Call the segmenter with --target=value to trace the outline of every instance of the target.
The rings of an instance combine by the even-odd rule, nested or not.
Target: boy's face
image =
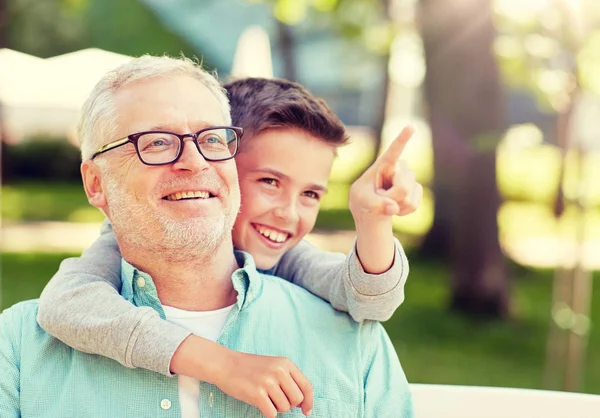
[[[324,195],[335,155],[335,149],[302,130],[288,128],[267,130],[247,140],[236,158],[242,199],[241,210],[233,229],[233,241],[236,248],[250,253],[254,258],[259,269],[268,269],[274,266],[284,253],[296,245],[314,226],[318,212],[320,200]]]

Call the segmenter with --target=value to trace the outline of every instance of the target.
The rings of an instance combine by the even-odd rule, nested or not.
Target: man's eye
[[[272,186],[276,186],[278,185],[278,181],[276,179],[270,178],[262,178],[258,180],[261,182]]]
[[[213,135],[208,135],[202,138],[199,138],[199,143],[208,145],[213,146],[227,147],[227,142],[222,138],[218,135],[217,135],[211,134]]]
[[[167,137],[157,137],[155,138],[148,138],[148,140],[142,142],[138,145],[142,145],[142,151],[156,151],[163,150],[169,148],[173,145],[174,141]]]

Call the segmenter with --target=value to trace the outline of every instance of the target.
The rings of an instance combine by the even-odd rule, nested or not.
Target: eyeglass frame
[[[214,162],[219,161],[225,161],[235,157],[239,149],[239,144],[244,132],[243,128],[232,126],[211,126],[200,130],[194,133],[180,134],[168,131],[157,130],[140,132],[132,134],[109,143],[101,147],[91,156],[90,160],[108,151],[130,143],[133,144],[139,159],[143,164],[151,166],[157,166],[171,164],[177,161],[182,155],[185,144],[184,139],[188,137],[192,138],[200,154],[205,160]],[[155,134],[160,133],[176,136],[180,141],[180,146],[177,155],[171,161],[158,163],[149,163],[143,160],[138,147],[138,141],[141,136],[147,134]],[[219,129],[229,129],[234,131],[236,135],[236,148],[234,153],[227,157],[222,159],[207,158],[201,150],[198,141],[198,136],[204,132]]]

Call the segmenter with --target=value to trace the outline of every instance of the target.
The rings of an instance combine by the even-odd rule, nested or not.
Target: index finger
[[[414,128],[411,126],[405,126],[402,130],[398,136],[394,140],[383,154],[378,158],[382,161],[393,164],[398,160],[403,152],[408,141],[412,136],[414,132]]]
[[[304,415],[308,415],[312,411],[314,402],[314,395],[312,385],[306,376],[298,369],[292,369],[291,372],[292,377],[302,392],[304,396],[301,406]]]

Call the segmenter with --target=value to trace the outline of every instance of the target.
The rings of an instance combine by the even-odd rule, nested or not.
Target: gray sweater
[[[66,344],[78,350],[111,358],[128,367],[138,367],[169,375],[171,358],[176,350],[190,332],[181,327],[161,319],[156,311],[149,307],[135,307],[119,295],[121,284],[120,274],[121,256],[114,234],[109,223],[105,221],[99,238],[78,258],[65,259],[57,272],[42,292],[39,302],[38,322],[43,329]],[[300,286],[331,303],[334,308],[347,312],[358,322],[366,319],[386,321],[404,300],[404,287],[409,271],[406,256],[399,242],[395,240],[396,251],[392,267],[386,273],[375,275],[364,272],[356,253],[356,244],[348,255],[324,252],[304,241],[286,253],[277,264],[273,274]]]

